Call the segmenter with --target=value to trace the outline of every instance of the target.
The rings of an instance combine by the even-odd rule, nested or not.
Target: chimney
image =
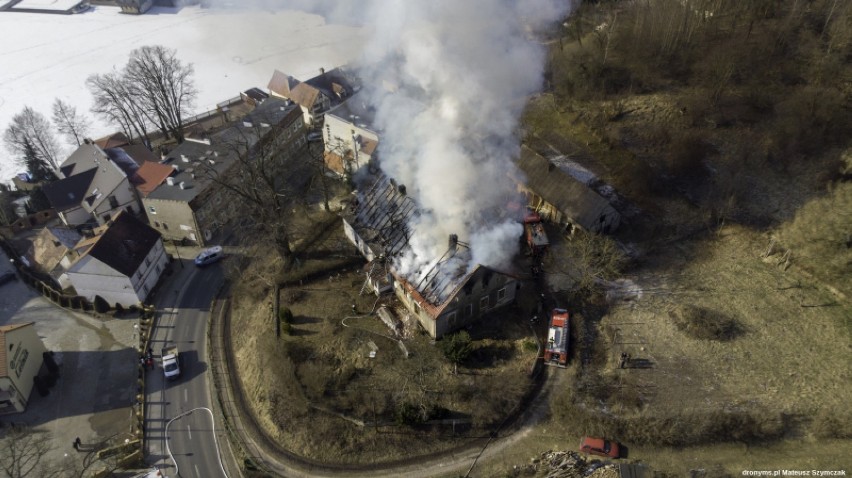
[[[458,241],[458,236],[455,234],[450,234],[449,237],[449,250],[454,254],[457,249]]]
[[[181,154],[181,160],[184,162],[189,162],[189,158],[184,154]]]
[[[184,190],[185,188],[186,190],[187,186],[185,182],[183,181],[182,180],[179,184],[180,189]]]
[[[324,76],[325,74],[325,69],[321,67],[320,70],[320,76]]]
[[[172,177],[168,177],[167,176],[166,181],[169,186],[173,186],[174,184],[174,178]]]
[[[398,186],[398,190],[401,195],[406,195],[406,186],[401,184]]]

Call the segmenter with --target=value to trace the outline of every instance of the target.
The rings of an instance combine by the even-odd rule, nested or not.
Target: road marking
[[[195,470],[196,476],[200,476],[199,470],[196,464],[193,465]]]
[[[191,434],[191,429],[189,425],[187,425],[187,429],[189,438],[190,440],[192,439]]]
[[[187,402],[188,400],[188,389],[185,388],[184,391],[184,401]]]

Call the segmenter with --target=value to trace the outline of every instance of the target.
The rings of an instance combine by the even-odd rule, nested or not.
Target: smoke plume
[[[560,21],[569,11],[569,0],[382,0],[347,2],[292,0],[286,3],[289,8],[307,10],[324,15],[329,21],[361,24],[373,33],[358,67],[367,99],[376,109],[376,127],[381,131],[379,153],[382,170],[405,186],[420,207],[408,256],[398,259],[397,268],[404,276],[422,271],[446,252],[450,233],[469,244],[473,264],[479,263],[499,268],[510,260],[523,229],[516,217],[506,217],[506,205],[517,193],[510,175],[516,169],[512,160],[520,153],[516,129],[526,98],[541,87],[545,47],[530,40],[528,32],[548,22]],[[281,2],[255,0],[254,6],[280,7]]]
[[[404,185],[420,206],[421,212],[413,225],[415,232],[408,257],[400,261],[400,273],[415,273],[447,250],[447,238],[451,233],[468,242],[472,255],[471,262],[501,268],[510,260],[523,229],[517,218],[505,215],[507,203],[514,197],[516,187],[509,174],[516,169],[512,159],[518,156],[517,124],[526,98],[541,87],[545,48],[527,38],[527,30],[548,21],[557,21],[567,13],[567,3],[542,0],[441,0],[426,2],[397,1],[375,2],[372,19],[373,36],[365,53],[362,68],[365,90],[376,109],[377,127],[382,131],[379,154],[383,171]]]

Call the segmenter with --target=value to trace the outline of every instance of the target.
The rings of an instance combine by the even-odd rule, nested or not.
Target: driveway
[[[85,453],[77,453],[71,445],[78,436],[85,447],[112,438],[119,441],[130,437],[137,368],[137,354],[135,346],[138,342],[135,318],[116,319],[109,316],[97,319],[90,316],[62,309],[30,289],[18,279],[0,287],[0,325],[34,322],[37,331],[47,349],[55,352],[55,358],[60,367],[60,378],[44,398],[33,388],[26,412],[0,416],[0,424],[12,423],[25,424],[39,431],[50,433],[51,447],[45,458],[55,463],[66,463],[70,460],[81,461]],[[12,269],[7,256],[0,249],[0,272]]]

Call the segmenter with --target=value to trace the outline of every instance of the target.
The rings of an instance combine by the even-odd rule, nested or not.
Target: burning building
[[[395,294],[432,337],[437,338],[478,320],[489,311],[510,303],[514,300],[518,284],[516,279],[510,275],[473,262],[471,249],[455,235],[450,235],[447,248],[443,255],[423,262],[419,269],[403,273],[395,261],[410,252],[410,240],[413,234],[412,225],[419,214],[417,204],[406,193],[406,188],[385,176],[380,176],[366,192],[359,193],[343,217],[345,234],[373,266],[366,280],[375,281],[374,290],[380,291],[380,282],[389,282]],[[376,266],[385,271],[384,277],[377,278]]]

